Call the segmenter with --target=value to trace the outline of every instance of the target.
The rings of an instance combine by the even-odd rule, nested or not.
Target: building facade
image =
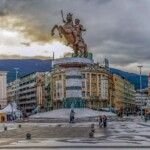
[[[139,108],[147,106],[150,106],[150,101],[149,88],[145,88],[145,89],[140,90],[142,91],[138,90],[137,89],[135,96],[136,104],[138,107]]]
[[[120,110],[121,109],[128,112],[132,112],[134,111],[136,106],[135,99],[135,90],[134,85],[133,85],[127,80],[118,75],[114,74],[113,75],[113,105],[116,110]]]
[[[45,103],[45,92],[44,87],[45,89],[44,83],[45,85],[45,80],[44,75],[46,75],[42,72],[37,72],[35,73],[29,74],[20,78],[19,87],[18,97],[18,101],[17,103],[20,109],[21,110],[28,114],[32,113],[32,111],[39,107],[39,108],[44,107]]]
[[[50,84],[50,73],[48,72],[36,72],[24,76],[19,79],[12,82],[7,85],[7,91],[8,101],[14,101],[16,102],[19,109],[23,112],[27,114],[30,114],[35,111],[39,111],[44,110],[42,111],[49,110],[50,110],[52,106],[51,107]]]
[[[51,92],[51,73],[49,72],[45,72],[45,82],[44,80],[45,84],[44,86],[45,86],[44,90],[45,88],[45,110],[47,110],[47,111],[52,109],[52,105]]]
[[[0,109],[4,108],[7,104],[7,72],[1,71],[0,72]]]
[[[51,87],[52,91],[52,95],[53,107],[56,108],[60,108],[64,107],[68,108],[73,107],[87,107],[95,109],[99,109],[101,108],[108,107],[110,104],[111,90],[110,86],[112,82],[109,71],[102,67],[97,64],[94,64],[93,60],[92,60],[85,58],[62,58],[64,59],[59,59],[54,61],[53,64],[53,69],[51,77],[52,82]]]
[[[11,82],[7,84],[7,103],[15,101],[18,99],[19,85],[19,81],[21,80],[18,79],[16,80]]]
[[[135,96],[135,89],[134,85],[129,82],[128,80],[124,79],[124,89],[125,87],[124,94],[124,108],[125,106],[124,111],[126,112],[130,112],[128,113],[132,112],[131,113],[136,111],[136,107]]]
[[[150,110],[150,75],[149,73],[148,80],[148,87],[140,90],[141,89],[136,90],[135,98],[136,104],[138,108],[138,110],[145,109],[145,108]]]
[[[87,67],[81,70],[82,74],[83,74],[82,91],[82,96],[85,98],[87,106],[90,108],[97,109],[97,110],[100,109],[104,108],[113,107],[111,106],[112,92],[112,83],[111,76],[110,72],[103,67],[99,66],[98,64],[94,64],[94,65]]]

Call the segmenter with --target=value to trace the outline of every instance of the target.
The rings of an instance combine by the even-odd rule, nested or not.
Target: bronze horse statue
[[[73,49],[76,56],[82,56],[86,57],[87,55],[87,47],[82,38],[78,38],[76,33],[78,31],[75,31],[75,28],[73,23],[72,14],[68,13],[66,18],[66,22],[63,18],[64,25],[63,26],[59,25],[61,26],[56,25],[52,28],[51,33],[52,37],[55,33],[56,28],[58,32],[60,37],[62,38],[62,34],[64,36],[68,43],[68,45],[70,45]],[[78,39],[78,42],[77,40]]]

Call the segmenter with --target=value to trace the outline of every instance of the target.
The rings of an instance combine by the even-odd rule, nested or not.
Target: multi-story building
[[[150,99],[149,92],[149,88],[144,88],[146,89],[138,90],[137,89],[135,96],[135,100],[136,104],[138,107],[139,108],[146,106],[150,106]]]
[[[7,104],[7,92],[6,94],[7,88],[7,72],[3,71],[0,71],[0,109],[4,108]]]
[[[125,111],[130,112],[134,112],[136,107],[135,96],[135,89],[134,85],[129,82],[128,80],[124,79],[124,89],[125,87],[124,92],[124,101]]]
[[[112,100],[114,108],[118,110],[118,109],[123,108],[124,104],[123,102],[124,100],[124,79],[121,77],[115,74],[113,74],[113,100]]]
[[[114,108],[118,110],[123,109],[124,111],[128,111],[129,112],[134,111],[136,105],[135,102],[135,90],[134,85],[132,85],[129,81],[122,77],[118,75],[114,74],[113,75],[113,104]]]
[[[7,84],[7,102],[9,103],[10,102],[17,101],[18,97],[19,85],[19,81],[21,80],[18,79],[16,80],[15,80]]]
[[[145,108],[143,107],[148,107],[150,110],[150,75],[149,73],[148,80],[148,87],[144,89],[139,90],[141,89],[136,90],[136,95],[135,100],[136,98],[136,103],[139,109],[141,109],[141,107]]]
[[[52,109],[52,105],[51,92],[51,73],[49,72],[45,72],[45,101],[46,99],[45,104],[45,109],[47,110],[51,110]]]
[[[17,104],[19,109],[28,114],[29,114],[34,110],[36,111],[40,109],[41,110],[48,110],[52,108],[50,93],[50,73],[48,72],[37,72],[33,73],[20,77],[21,78],[12,82],[7,85],[7,91],[8,101],[16,101]]]
[[[43,108],[44,108],[45,104],[45,85],[45,81],[44,76],[46,75],[42,72],[35,72],[37,73],[32,73],[24,76],[20,78],[19,87],[18,97],[18,101],[17,103],[20,109],[26,113],[28,114],[32,112],[32,111],[38,107]]]
[[[85,99],[86,101],[86,105],[91,108],[98,109],[110,107],[111,103],[112,95],[112,83],[111,76],[110,72],[103,67],[102,67],[97,64],[93,64],[95,65],[89,66],[81,70],[83,76],[82,87],[82,95]]]
[[[95,109],[99,109],[104,107],[108,107],[110,104],[110,100],[112,96],[111,93],[112,88],[109,87],[113,84],[112,83],[111,76],[108,70],[101,66],[97,64],[94,64],[93,60],[92,60],[85,58],[61,58],[63,59],[54,60],[53,65],[54,66],[51,77],[52,82],[51,86],[52,92],[53,107],[55,108],[68,107],[66,108],[73,107],[87,107]]]

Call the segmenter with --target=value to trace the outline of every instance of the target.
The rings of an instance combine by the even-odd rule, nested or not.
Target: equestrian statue
[[[58,32],[60,37],[64,36],[68,44],[67,45],[71,46],[73,48],[75,55],[75,56],[86,57],[87,57],[87,46],[82,36],[82,32],[84,32],[87,30],[82,26],[84,25],[80,24],[80,21],[77,17],[73,22],[73,14],[69,13],[67,14],[66,19],[64,19],[63,12],[64,11],[61,11],[62,21],[63,21],[63,25],[57,26],[59,25],[56,25],[52,28],[51,33],[52,37],[55,33],[55,29],[57,29]]]

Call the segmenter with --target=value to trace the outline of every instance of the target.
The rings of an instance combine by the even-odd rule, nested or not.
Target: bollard
[[[94,136],[94,132],[90,131],[89,134],[89,138],[93,138]]]
[[[91,128],[94,128],[94,124],[91,124]]]
[[[26,135],[26,140],[31,140],[31,135],[32,134],[28,133]]]
[[[89,138],[93,138],[94,137],[95,129],[94,127],[96,126],[93,124],[91,124],[91,126],[89,134]]]
[[[20,123],[18,126],[18,128],[21,128],[22,127]]]
[[[91,132],[95,133],[95,129],[93,129],[95,128],[91,129]]]
[[[95,127],[94,129],[95,125],[93,124],[91,124],[91,132],[95,133],[93,132],[95,132]]]
[[[4,126],[4,131],[7,131],[7,126]]]

